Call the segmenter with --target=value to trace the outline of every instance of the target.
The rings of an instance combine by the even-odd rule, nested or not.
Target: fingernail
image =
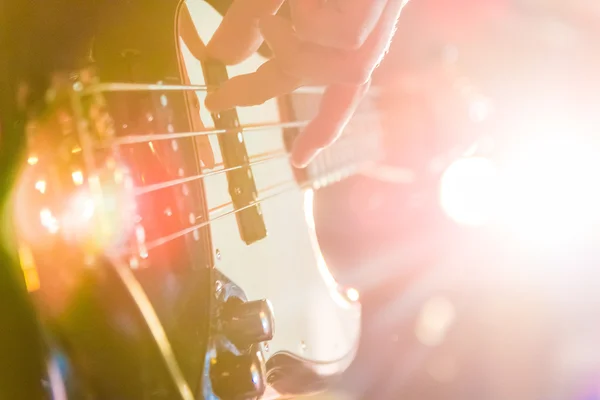
[[[292,166],[296,168],[302,169],[307,167],[314,158],[320,153],[321,149],[316,149],[309,152],[299,153],[292,152],[291,161]]]

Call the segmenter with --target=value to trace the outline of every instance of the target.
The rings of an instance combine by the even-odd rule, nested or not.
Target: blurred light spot
[[[502,221],[517,238],[530,244],[555,245],[563,246],[571,239],[586,233],[588,229],[594,231],[600,219],[599,205],[600,199],[600,189],[597,183],[597,172],[600,167],[596,147],[568,134],[553,134],[550,130],[545,137],[526,143],[511,154],[510,162],[503,174]]]
[[[455,316],[455,309],[452,303],[444,297],[435,297],[425,303],[420,312],[415,329],[415,334],[417,338],[423,345],[430,346],[436,346],[441,344],[444,340],[448,331],[454,320]]]
[[[38,180],[35,185],[35,189],[39,191],[40,193],[44,194],[46,191],[46,181],[42,180]]]
[[[134,270],[139,268],[140,264],[139,265],[139,260],[135,257],[131,257],[129,261],[129,265],[131,269],[135,269]]]
[[[346,291],[346,295],[350,301],[356,302],[360,299],[360,295],[357,289],[353,288],[348,288]]]
[[[39,160],[37,156],[30,156],[28,159],[28,164],[31,165],[35,165],[37,164]]]
[[[82,171],[78,170],[79,171],[74,171],[72,174],[72,179],[75,185],[79,186],[83,184],[84,180],[83,174]]]
[[[120,169],[116,169],[114,172],[114,182],[118,184],[122,183],[124,180],[124,175],[122,170]]]
[[[139,254],[140,258],[145,259],[147,259],[149,256],[148,250],[147,250],[146,246],[142,244],[142,245],[139,246]]]
[[[38,290],[40,287],[40,282],[38,273],[37,268],[33,254],[29,247],[25,245],[20,245],[18,251],[22,269],[24,276],[26,287],[28,292],[32,292]]]
[[[95,210],[95,204],[94,200],[90,196],[85,193],[79,193],[72,197],[70,212],[67,212],[67,216],[75,220],[80,220],[87,221],[91,220],[94,214]]]
[[[497,181],[496,169],[492,162],[485,158],[473,157],[458,160],[451,164],[442,175],[440,185],[440,201],[442,209],[450,218],[459,223],[474,226],[484,225],[490,218],[496,203]]]
[[[59,225],[57,220],[52,214],[52,213],[49,209],[45,208],[40,211],[40,221],[42,225],[43,226],[52,234],[56,233],[59,229]]]
[[[135,230],[135,232],[137,243],[141,244],[145,242],[146,238],[146,235],[144,227],[140,225],[138,225]]]

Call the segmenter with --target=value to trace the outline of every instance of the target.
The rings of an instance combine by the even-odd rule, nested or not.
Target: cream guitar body
[[[345,369],[352,357],[360,336],[360,306],[350,288],[350,299],[347,290],[338,286],[329,272],[321,254],[315,233],[312,212],[313,190],[297,187],[293,169],[285,156],[252,167],[260,198],[270,198],[260,204],[268,232],[268,237],[248,246],[239,238],[238,227],[233,216],[221,219],[210,225],[214,253],[218,254],[215,266],[243,289],[250,299],[268,298],[274,307],[276,328],[273,339],[269,342],[267,357],[278,352],[290,352],[314,362],[326,373],[338,373]],[[283,130],[278,128],[245,133],[243,136],[251,161],[254,155],[275,154],[285,148]],[[207,44],[223,17],[207,3],[200,1],[188,1],[187,5],[201,38]],[[280,112],[276,99],[255,107],[241,108],[237,110],[242,126],[276,124],[280,122]],[[226,176],[209,176],[205,180],[206,195],[209,210],[214,210],[212,217],[234,210],[232,206],[219,207],[229,202]],[[182,43],[181,50],[186,70],[192,84],[205,85],[202,66]],[[240,64],[228,68],[230,76],[254,72],[266,59],[257,54]],[[205,129],[215,128],[209,113],[202,107],[199,113]],[[219,145],[216,137],[210,137],[216,164],[222,163]],[[205,93],[198,93],[200,105],[204,103]],[[315,102],[319,98],[305,97],[306,101]]]

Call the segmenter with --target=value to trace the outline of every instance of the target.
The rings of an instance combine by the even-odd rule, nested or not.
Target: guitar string
[[[181,397],[186,400],[194,397],[181,371],[175,361],[172,350],[160,323],[152,309],[148,310],[141,306],[140,310],[149,324],[149,328],[165,359],[167,368],[175,382]],[[156,140],[165,140],[203,135],[218,134],[234,132],[270,129],[300,128],[305,126],[309,121],[297,121],[289,123],[271,124],[271,126],[241,127],[234,129],[209,130],[201,132],[191,132],[175,134],[153,135],[120,138],[112,143],[112,145],[140,143]],[[226,212],[201,223],[171,235],[163,237],[147,244],[147,251],[160,246],[210,224],[215,221],[237,213],[283,194],[293,189],[302,190],[314,186],[315,182],[308,182],[298,185],[294,180],[290,180],[294,185],[267,196],[261,198],[241,208]],[[273,160],[278,157],[289,156],[287,152],[244,165],[213,171],[195,176],[140,188],[135,194],[138,195],[171,186],[235,170],[244,167]],[[115,269],[134,297],[137,304],[150,304],[143,290],[129,269],[119,262],[114,262]],[[104,90],[126,89],[131,90],[166,90],[162,84],[158,87],[146,86],[145,89],[131,85],[127,88],[117,85],[105,84]],[[207,86],[203,88],[197,86],[193,88],[189,87],[172,88],[172,90],[208,90]],[[285,186],[288,182],[281,182],[280,186]],[[280,185],[272,185],[273,188]]]
[[[289,159],[290,153],[284,149],[275,149],[271,151],[254,155],[249,158],[249,162],[231,167],[224,167],[195,175],[168,180],[157,183],[139,187],[134,190],[135,195],[138,196],[146,194],[155,191],[195,181],[209,177],[216,176],[240,169],[256,166],[271,161]],[[346,144],[347,140],[342,139],[338,141],[338,147]],[[328,166],[333,164],[329,159]]]
[[[160,246],[203,227],[211,223],[215,220],[240,212],[251,207],[259,204],[264,201],[280,195],[293,189],[303,190],[312,187],[317,188],[321,186],[321,182],[326,182],[328,179],[339,180],[351,174],[352,170],[356,168],[356,165],[347,165],[342,166],[335,170],[335,165],[330,167],[331,171],[323,172],[321,176],[314,177],[313,179],[299,184],[295,179],[290,179],[269,187],[259,189],[263,192],[275,189],[276,187],[291,184],[291,186],[281,191],[254,201],[243,207],[220,215],[209,220],[155,240],[145,244],[148,250]],[[138,196],[167,188],[200,180],[209,177],[221,175],[227,172],[258,165],[273,161],[289,159],[290,155],[286,150],[276,150],[259,155],[255,155],[256,159],[245,164],[235,166],[227,168],[223,168],[188,177],[180,178],[141,187],[135,189],[134,194]],[[233,204],[231,201],[223,204],[213,207],[212,211],[217,211]],[[347,141],[343,139],[338,141],[338,145],[342,145]]]
[[[257,188],[258,192],[269,192],[290,183],[291,182],[290,178],[282,181],[260,188]],[[223,203],[208,209],[208,216],[222,210],[233,205],[233,201],[230,201]]]
[[[293,190],[306,190],[318,186],[326,178],[320,177],[303,183],[299,183],[292,179],[280,182],[277,186],[288,186],[276,192],[257,199],[244,206],[218,215],[200,223],[191,226],[169,235],[150,241],[145,244],[145,249],[149,251],[193,232],[209,225],[218,220],[238,213],[272,199],[287,193]],[[341,178],[355,173],[359,166],[348,166],[337,173],[337,178]]]
[[[295,121],[276,123],[252,124],[242,125],[232,128],[214,129],[214,128],[202,130],[186,132],[166,133],[121,136],[110,140],[109,142],[101,143],[100,146],[105,148],[114,145],[125,145],[145,143],[152,141],[157,141],[172,140],[197,137],[201,136],[220,135],[230,133],[254,133],[264,131],[287,129],[298,129],[306,127],[311,121],[309,120],[299,120]],[[375,118],[377,114],[374,112],[365,112],[353,118],[348,125],[351,126],[355,123],[363,121],[367,122]]]
[[[124,136],[113,139],[108,143],[101,145],[104,147],[108,147],[112,145],[123,145],[144,143],[152,141],[158,141],[191,138],[201,136],[218,135],[230,133],[246,133],[282,129],[302,128],[307,126],[310,121],[306,120],[298,121],[278,123],[271,123],[251,125],[245,125],[233,128],[221,129],[211,129],[186,132],[137,135],[132,135]]]
[[[274,152],[269,156],[261,158],[255,161],[227,168],[222,168],[204,173],[187,177],[167,181],[140,187],[135,189],[134,194],[138,196],[166,188],[191,182],[208,177],[220,175],[224,173],[258,165],[270,161],[289,158],[289,154],[284,151],[277,151],[279,152]]]
[[[114,82],[112,83],[100,83],[91,85],[87,88],[79,87],[75,89],[80,91],[82,95],[89,95],[107,92],[130,92],[153,91],[161,92],[162,91],[185,91],[206,92],[218,89],[218,86],[208,85],[196,85],[192,84],[188,85],[168,84],[158,83],[154,84],[136,83],[128,83]],[[321,86],[307,86],[298,88],[291,93],[295,94],[323,94],[326,88]],[[371,87],[367,93],[369,96],[376,96],[380,95],[380,90],[376,87]]]
[[[287,129],[299,129],[308,125],[309,120],[240,126],[226,129],[210,129],[198,131],[144,135],[132,135],[120,137],[102,145],[108,147],[123,145],[147,143],[152,141],[169,140],[230,133],[240,133]],[[291,183],[290,187],[275,193],[256,200],[243,207],[229,211],[218,216],[169,235],[157,239],[146,244],[147,251],[155,248],[208,225],[216,220],[238,213],[285,193],[292,189],[303,190],[320,185],[328,177],[318,177],[310,181],[298,184],[293,178],[287,182],[280,182],[282,186]],[[204,92],[215,89],[214,87],[203,85],[174,85],[122,83],[102,83],[85,88],[79,88],[81,95],[89,95],[103,92],[168,91],[189,91]],[[216,170],[196,175],[145,186],[134,190],[136,196],[213,176],[279,159],[289,158],[289,154],[285,151],[280,151],[268,157],[241,165]],[[306,94],[322,94],[325,89],[321,87],[305,87],[297,90],[293,93]],[[339,179],[350,173],[353,167],[347,166],[333,174]],[[228,206],[223,204],[213,209],[221,209]],[[377,91],[371,90],[370,95]]]

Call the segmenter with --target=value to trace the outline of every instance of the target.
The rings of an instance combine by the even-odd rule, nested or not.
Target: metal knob
[[[264,360],[261,352],[258,350],[248,354],[238,355],[228,352],[219,354],[211,365],[210,374],[213,392],[221,399],[226,400],[243,400],[260,398],[264,393],[266,389],[266,377]]]
[[[271,304],[268,300],[263,300],[244,302],[238,299],[230,299],[223,307],[221,316],[222,332],[231,342],[238,346],[243,347],[271,340],[274,332],[274,317]]]

